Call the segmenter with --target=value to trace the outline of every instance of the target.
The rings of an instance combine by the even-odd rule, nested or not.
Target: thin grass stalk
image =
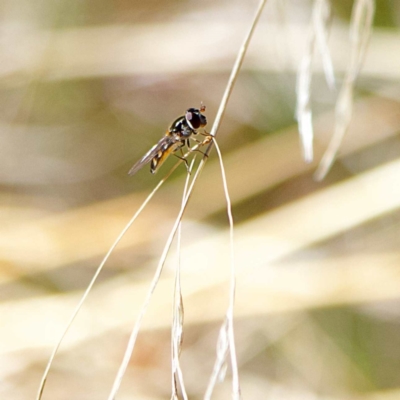
[[[237,400],[241,398],[241,394],[235,344],[234,335],[233,318],[236,284],[235,258],[234,247],[234,225],[232,211],[232,206],[228,189],[226,175],[221,152],[216,139],[214,139],[214,143],[218,156],[220,166],[226,204],[227,215],[229,223],[230,251],[230,290],[229,303],[224,322],[221,327],[218,340],[217,357],[207,390],[204,399],[206,400],[210,399],[214,388],[223,370],[228,351],[230,349],[232,374],[232,391],[233,399]]]
[[[331,6],[329,0],[317,0],[313,8],[312,17],[316,40],[317,48],[321,56],[325,78],[329,88],[333,91],[335,88],[335,81],[334,70],[328,44],[328,35],[331,19]]]
[[[178,389],[177,382],[178,382],[184,400],[188,400],[179,359],[183,337],[183,331],[184,309],[182,297],[180,276],[181,264],[181,233],[182,223],[179,222],[177,234],[177,264],[175,276],[173,309],[173,317],[171,329],[171,367],[172,391],[171,400],[178,400]],[[183,192],[182,206],[187,195],[187,191],[190,179],[190,175],[195,161],[196,155],[195,155],[190,165],[187,175]]]
[[[315,179],[319,181],[323,179],[330,169],[335,159],[343,139],[348,130],[352,115],[352,109],[354,101],[353,94],[356,79],[359,73],[364,60],[371,32],[375,8],[375,4],[374,0],[357,0],[353,6],[350,30],[351,51],[350,62],[336,103],[335,112],[335,123],[333,136],[323,157],[315,173]]]
[[[297,96],[296,115],[302,147],[303,157],[306,162],[311,162],[313,159],[313,140],[314,136],[312,120],[311,97],[311,87],[313,70],[312,69],[312,63],[317,48],[321,54],[326,80],[330,89],[334,89],[334,76],[332,63],[329,50],[327,43],[327,33],[330,16],[330,5],[328,0],[316,0],[313,7],[311,29],[307,41],[306,51],[300,63],[297,75],[296,90]]]
[[[162,178],[153,190],[144,201],[131,219],[123,229],[104,257],[97,269],[91,280],[69,320],[52,352],[43,374],[37,395],[36,400],[41,400],[49,372],[53,363],[55,357],[58,352],[60,346],[67,333],[94,285],[105,264],[118,244],[152,198],[160,188],[182,162],[182,159],[175,164],[164,178]],[[184,157],[185,157],[202,145],[200,144],[193,147]]]
[[[229,330],[227,317],[225,315],[225,318],[219,332],[217,344],[216,349],[217,354],[212,373],[204,396],[204,400],[210,400],[214,389],[218,381],[222,381],[224,379],[226,370],[226,360],[229,348],[228,330]]]
[[[132,353],[143,317],[149,301],[157,283],[163,267],[165,260],[178,226],[189,200],[195,184],[204,166],[212,147],[212,141],[211,141],[196,171],[186,197],[164,249],[149,291],[138,317],[130,337],[124,357],[114,382],[108,399],[113,400],[118,390]],[[240,70],[252,36],[267,0],[261,0],[252,23],[238,54],[229,79],[214,122],[211,131],[211,136],[216,136],[225,111],[229,99]],[[105,263],[117,245],[144,207],[141,207],[132,219],[131,219],[112,246],[101,263],[71,317],[55,348],[52,353],[43,375],[41,383],[38,391],[37,400],[41,400],[48,374],[56,354],[62,341],[92,288]],[[149,197],[144,202],[146,205],[154,194],[181,162],[180,160],[167,176],[161,180]],[[199,145],[193,148],[192,151],[199,147]]]
[[[210,143],[205,152],[205,154],[198,167],[189,189],[187,199],[189,199],[194,185],[201,171],[204,167],[205,163],[212,148],[214,140],[217,134],[227,106],[228,101],[232,92],[245,57],[251,39],[262,12],[267,0],[261,0],[256,11],[256,13],[249,30],[240,48],[232,70],[213,124],[210,135],[213,139]],[[240,386],[239,381],[235,347],[234,345],[233,326],[231,322],[232,331],[230,336],[231,350],[231,354],[234,359],[232,362],[233,380],[234,394],[235,398],[240,398]],[[233,285],[231,285],[231,299],[234,299],[235,291],[235,279],[233,274]],[[233,315],[233,307],[229,306],[230,310],[232,307],[232,313],[228,310],[227,314]],[[226,331],[225,329],[221,328],[221,331]],[[239,394],[236,397],[235,393]],[[229,202],[229,209],[230,207],[230,200]],[[182,208],[182,215],[184,210]],[[229,342],[223,340],[223,342]],[[109,400],[113,400],[111,397]]]
[[[223,96],[213,125],[210,134],[212,137],[216,137],[219,127],[227,106],[227,104],[238,76],[240,70],[249,45],[251,39],[255,29],[267,0],[261,0],[259,4],[254,18],[249,30],[239,51],[233,67]],[[212,141],[206,151],[207,156],[212,147]]]
[[[50,369],[61,344],[64,338],[67,333],[94,285],[105,264],[116,247],[137,218],[158,190],[174,171],[180,163],[177,163],[171,170],[156,186],[151,193],[150,193],[134,215],[123,229],[104,257],[97,269],[79,302],[72,314],[57,343],[53,350],[45,369],[39,388],[37,396],[37,400],[41,399]]]
[[[310,100],[312,72],[312,55],[314,51],[315,43],[314,33],[312,33],[309,38],[306,53],[303,57],[300,63],[297,76],[296,89],[297,96],[296,113],[296,118],[298,122],[298,126],[302,148],[303,157],[306,162],[311,162],[313,159],[313,139],[314,135],[313,131],[312,118],[311,104]]]
[[[187,205],[198,177],[202,170],[204,163],[204,159],[202,159],[197,169],[187,192],[187,195],[182,203],[182,205],[169,236],[167,240],[152,280],[149,290],[143,303],[131,333],[125,353],[112,387],[111,391],[108,397],[108,400],[114,400],[120,386],[134,348],[140,328],[143,318],[146,312],[152,296],[157,285],[160,277],[169,251]]]
[[[215,140],[217,134],[231,94],[237,79],[253,34],[262,12],[267,0],[261,0],[258,6],[253,20],[249,30],[240,48],[232,70],[215,119],[210,134]],[[231,357],[233,380],[233,394],[235,399],[240,399],[240,388],[235,348],[234,343],[233,326],[231,318],[229,320],[225,317],[225,322],[220,331],[220,335],[222,346],[222,355],[216,358],[218,359],[225,359],[227,350],[224,344],[229,342],[231,345]],[[206,149],[205,154],[200,163],[192,182],[191,186],[194,185],[197,179],[197,172],[201,171],[213,146],[214,140],[213,140]],[[232,328],[230,336],[230,341],[222,339],[224,332],[228,332],[224,325],[228,321]],[[234,298],[235,292],[235,282],[231,287],[231,299]],[[233,315],[233,308],[229,307],[227,315]],[[208,395],[206,392],[204,399],[208,399]],[[189,189],[188,197],[190,195],[191,189]]]

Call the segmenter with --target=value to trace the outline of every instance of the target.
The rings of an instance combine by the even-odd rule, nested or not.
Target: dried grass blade
[[[226,362],[226,359],[229,349],[231,358],[232,378],[232,391],[233,399],[237,400],[241,398],[240,383],[238,369],[234,336],[233,317],[236,286],[235,256],[234,249],[234,225],[232,212],[232,208],[222,156],[216,139],[214,137],[214,143],[219,159],[225,197],[226,199],[226,207],[229,224],[230,244],[230,288],[229,305],[226,313],[225,318],[220,330],[217,346],[217,357],[207,390],[204,398],[207,400],[211,398],[213,390],[218,379],[223,379],[222,375],[226,374],[224,366]]]
[[[335,87],[335,79],[333,65],[328,45],[328,33],[331,17],[331,8],[329,0],[316,0],[316,2],[313,9],[313,13],[312,17],[316,40],[317,47],[322,59],[322,60],[326,82],[332,91]]]
[[[335,159],[341,143],[348,129],[351,120],[353,101],[353,93],[355,82],[360,70],[365,56],[368,43],[372,29],[373,18],[375,9],[375,4],[374,0],[357,0],[353,7],[350,30],[351,52],[350,62],[336,103],[334,132],[332,138],[315,174],[315,180],[321,180],[324,178],[331,167]]]
[[[210,400],[214,389],[218,381],[223,381],[226,370],[226,360],[229,348],[228,331],[228,321],[226,317],[220,329],[216,348],[217,356],[206,392],[204,396],[204,400]]]
[[[334,76],[332,63],[329,50],[327,43],[327,33],[330,16],[330,3],[326,0],[316,0],[312,13],[312,26],[309,35],[305,53],[300,63],[297,76],[296,90],[297,96],[296,114],[302,146],[303,157],[306,162],[311,162],[313,159],[313,137],[314,137],[312,120],[311,99],[312,61],[317,47],[321,55],[323,63],[325,75],[328,85],[334,89]]]
[[[302,148],[303,157],[306,162],[311,162],[313,159],[313,135],[312,114],[310,100],[312,69],[311,67],[312,63],[312,55],[314,51],[314,47],[315,39],[313,35],[309,39],[307,50],[300,63],[298,71],[296,86],[297,99],[296,110],[296,117],[298,124],[299,131]]]
[[[248,32],[241,47],[240,48],[232,70],[224,93],[213,125],[211,130],[210,135],[214,137],[216,136],[222,119],[226,109],[227,104],[231,94],[243,62],[246,53],[252,36],[267,0],[261,0],[258,6],[255,16]],[[206,151],[206,154],[208,154],[213,144],[212,141]]]
[[[209,400],[217,380],[221,375],[226,358],[229,345],[231,345],[231,359],[233,378],[233,395],[235,400],[241,398],[239,381],[234,342],[233,327],[233,305],[235,289],[235,278],[233,273],[233,283],[231,287],[230,303],[223,326],[221,327],[217,346],[217,358],[211,378],[208,387],[204,396],[204,400]],[[249,30],[239,51],[224,93],[210,134],[214,139],[209,145],[199,166],[198,170],[202,168],[212,147],[216,143],[215,139],[230,96],[237,78],[246,53],[253,33],[266,3],[266,0],[261,0],[259,4],[254,18]],[[232,220],[230,200],[228,194],[227,198],[228,210],[228,215],[231,228],[231,243],[233,243],[233,220]],[[226,185],[223,190],[227,190]],[[194,177],[193,184],[196,178]],[[222,157],[220,161],[222,164]]]
[[[37,400],[41,399],[50,369],[61,344],[82,306],[89,294],[94,284],[102,270],[105,264],[118,244],[137,218],[155,194],[174,171],[180,163],[179,161],[169,172],[156,186],[148,196],[128,223],[121,232],[113,244],[110,248],[98,267],[82,297],[72,314],[57,343],[53,350],[45,369],[38,391]]]
[[[145,312],[162,270],[165,260],[178,226],[191,195],[195,183],[203,168],[212,146],[212,141],[207,148],[205,154],[198,167],[194,176],[186,197],[170,235],[168,239],[153,279],[150,289],[140,312],[138,318],[132,331],[124,357],[114,382],[108,399],[113,400],[118,390],[134,347],[139,329]],[[251,38],[265,4],[267,0],[261,0],[258,7],[253,21],[249,31],[240,49],[233,68],[216,116],[211,132],[212,137],[216,135],[228,102],[246,53]],[[86,299],[105,263],[117,245],[144,207],[142,206],[121,233],[101,263],[96,272],[77,307],[73,313],[51,356],[44,372],[37,396],[37,400],[41,400],[48,374],[56,354],[62,341],[79,311],[83,303]],[[154,194],[181,162],[180,160],[165,178],[161,180],[154,190],[145,201],[145,206]],[[201,146],[199,145],[192,148],[192,151]]]
[[[173,317],[171,329],[171,358],[172,366],[171,371],[172,377],[172,391],[171,400],[178,399],[178,382],[184,400],[188,400],[179,359],[183,337],[184,307],[182,297],[180,275],[181,261],[180,257],[181,251],[181,224],[179,222],[177,236],[177,253],[178,257],[175,277],[173,309]],[[188,170],[188,171],[183,192],[182,205],[183,207],[190,179],[190,175],[195,161],[195,155]]]
[[[150,301],[158,282],[169,251],[187,205],[193,190],[196,181],[204,166],[204,157],[198,167],[190,185],[183,203],[165,245],[157,267],[152,280],[150,287],[135,323],[131,333],[125,353],[112,387],[111,391],[108,397],[108,400],[114,400],[120,386],[133,351],[143,318],[145,314]],[[193,147],[189,153],[199,147],[200,145]]]
[[[114,400],[116,394],[119,388],[124,375],[134,347],[143,317],[162,270],[167,255],[180,222],[189,200],[195,184],[204,166],[213,145],[212,140],[205,152],[205,154],[197,168],[195,174],[188,190],[187,195],[178,215],[174,225],[168,238],[153,279],[147,296],[135,324],[130,337],[124,357],[114,382],[113,387],[107,400]],[[240,49],[233,68],[216,116],[210,135],[214,138],[217,133],[229,99],[249,45],[251,38],[261,14],[267,0],[260,0],[254,19],[242,45]],[[193,147],[192,151],[200,146],[200,145]]]

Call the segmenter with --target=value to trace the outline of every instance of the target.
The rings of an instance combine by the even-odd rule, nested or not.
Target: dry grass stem
[[[47,364],[41,381],[37,396],[37,400],[41,399],[47,378],[49,372],[55,357],[64,338],[84,303],[103,268],[105,264],[118,244],[140,214],[158,190],[174,171],[180,163],[177,163],[166,176],[162,179],[160,181],[148,196],[125,227],[124,228],[108,251],[98,267],[78,304],[72,314],[62,334],[53,350],[53,351]]]
[[[397,1],[341,0],[226,2],[177,2],[173,12],[166,2],[132,2],[117,6],[112,2],[90,9],[81,2],[59,8],[56,3],[27,10],[18,1],[7,3],[0,45],[3,55],[0,125],[3,129],[0,208],[3,219],[0,231],[1,332],[0,337],[0,398],[47,400],[87,399],[210,400],[329,398],[400,399],[400,391],[395,372],[400,350],[395,344],[400,286],[400,187],[397,183],[400,170],[400,51],[400,20],[396,19]],[[141,152],[153,135],[164,132],[166,119],[191,103],[206,103],[208,124],[180,150],[173,146],[160,156],[165,165],[155,176],[146,168],[133,178],[126,179],[132,152]],[[320,179],[329,171],[329,180],[321,186],[312,176]],[[180,127],[178,118],[170,125]]]
[[[203,169],[205,162],[212,147],[212,140],[206,150],[205,155],[197,168],[173,227],[168,238],[154,275],[148,292],[131,333],[125,353],[108,398],[110,400],[114,400],[121,383],[134,348],[141,323],[158,282],[168,253],[198,177]],[[44,373],[38,392],[37,400],[41,399],[48,374],[55,356],[62,341],[93,286],[105,263],[121,239],[137,217],[159,188],[166,180],[181,161],[180,160],[166,177],[162,179],[121,233],[102,261],[80,301],[65,329],[52,354]],[[240,49],[233,68],[216,116],[211,132],[211,136],[216,136],[231,93],[235,83],[249,45],[251,38],[266,2],[266,0],[261,0],[257,9],[256,14],[250,28]],[[240,393],[238,380],[237,367],[233,367],[233,371],[234,377],[233,384],[237,393]],[[233,331],[228,335],[230,336],[229,343],[232,344],[231,349],[234,349],[233,342]],[[198,148],[202,144],[198,144],[191,151]],[[231,316],[233,313],[228,311],[227,315]],[[236,366],[236,359],[231,363]],[[231,292],[234,296],[234,285]],[[228,321],[231,327],[233,323]]]
[[[214,143],[216,146],[220,161],[222,176],[223,174],[224,191],[227,201],[227,209],[230,226],[231,238],[231,289],[230,302],[223,326],[221,327],[217,346],[217,358],[211,378],[204,397],[205,400],[210,399],[214,387],[217,381],[221,376],[229,347],[231,351],[231,360],[233,379],[232,383],[233,389],[233,398],[238,399],[241,397],[235,347],[234,343],[233,320],[233,307],[235,292],[235,278],[233,248],[233,221],[231,211],[231,207],[221,155],[216,143],[215,139],[229,99],[240,70],[252,36],[267,0],[261,0],[257,9],[255,16],[238,54],[222,99],[210,134],[214,139],[207,148],[206,155],[208,155]],[[204,157],[198,168],[202,167],[207,157]]]
[[[175,164],[164,178],[162,178],[153,190],[147,197],[131,219],[118,236],[114,243],[110,248],[97,269],[85,291],[77,306],[73,312],[55,347],[54,348],[45,369],[38,391],[37,400],[41,399],[50,369],[61,344],[64,338],[67,333],[94,285],[105,264],[119,243],[146,206],[159,189],[182,162],[182,159]],[[202,145],[200,143],[192,148],[189,152],[185,154],[185,157]]]
[[[321,55],[326,79],[330,89],[334,88],[335,82],[332,63],[329,50],[327,43],[327,32],[331,13],[329,0],[316,0],[312,13],[312,25],[307,44],[306,51],[300,63],[297,76],[297,83],[296,90],[297,94],[296,117],[298,121],[299,131],[302,145],[303,157],[306,162],[311,162],[313,159],[313,139],[314,135],[313,130],[311,103],[312,62],[317,48]]]
[[[321,55],[326,82],[332,91],[335,87],[335,82],[334,69],[328,45],[328,32],[331,19],[331,8],[329,0],[316,0],[312,14],[313,28],[315,32],[315,38],[318,50]]]
[[[335,122],[333,136],[315,174],[315,180],[321,180],[324,178],[331,167],[335,159],[343,139],[347,131],[352,117],[353,97],[353,93],[355,82],[361,68],[365,55],[372,28],[373,19],[375,8],[375,4],[374,0],[357,0],[354,4],[352,13],[350,31],[351,51],[350,60],[340,92],[336,103],[335,114]]]
[[[183,202],[173,227],[168,238],[151,283],[150,288],[142,307],[131,334],[124,357],[114,382],[113,387],[107,400],[114,400],[116,394],[120,386],[123,377],[132,354],[133,350],[143,317],[161,274],[166,258],[179,225],[198,177],[203,169],[209,153],[212,147],[213,141],[211,141],[205,152],[205,154],[197,168],[192,181],[187,191],[187,195]],[[216,136],[230,96],[237,78],[252,36],[266,2],[266,0],[261,0],[257,9],[256,14],[250,28],[240,49],[234,65],[226,88],[222,99],[213,125],[210,133],[212,137]],[[239,386],[238,382],[233,382],[234,385]]]
[[[181,230],[182,224],[180,223],[178,227],[177,238],[177,264],[175,278],[174,290],[173,313],[171,332],[171,360],[172,366],[171,370],[172,388],[172,392],[171,399],[178,399],[178,382],[184,400],[188,400],[187,394],[185,389],[182,371],[180,365],[180,361],[179,359],[183,337],[183,332],[184,310],[181,288],[180,274],[181,264]],[[182,198],[182,206],[183,206],[187,192],[188,186],[190,179],[190,174],[193,168],[196,156],[194,156],[188,171]]]
[[[207,400],[211,398],[212,393],[218,379],[223,379],[225,372],[225,366],[228,350],[230,350],[232,374],[232,391],[233,399],[241,399],[241,394],[238,369],[234,336],[233,320],[234,300],[235,302],[236,279],[234,245],[233,229],[234,227],[232,212],[232,207],[228,189],[225,170],[221,153],[216,139],[214,139],[214,143],[218,156],[226,201],[226,207],[229,224],[230,248],[230,290],[229,303],[224,322],[220,329],[217,347],[217,357],[207,390],[204,398]]]
[[[196,181],[201,172],[204,165],[204,157],[201,161],[197,169],[183,202],[180,210],[165,245],[156,270],[154,274],[146,297],[141,308],[131,333],[125,353],[116,377],[114,381],[112,389],[107,400],[114,400],[118,391],[127,367],[133,351],[143,318],[145,314],[150,301],[161,275],[167,256],[180,223],[194,187]],[[202,145],[201,143],[194,147],[190,152]]]
[[[249,45],[251,39],[262,12],[267,0],[261,0],[258,6],[254,19],[246,36],[242,45],[239,50],[236,60],[231,72],[227,85],[218,110],[213,126],[211,130],[211,136],[216,137],[223,116],[226,109],[227,104],[240,70]],[[212,141],[206,152],[208,154],[212,145]]]

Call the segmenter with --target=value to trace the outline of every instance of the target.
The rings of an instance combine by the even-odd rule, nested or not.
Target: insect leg
[[[190,170],[189,165],[187,160],[183,155],[182,157],[177,155],[178,154],[174,154],[174,156],[175,156],[183,161],[184,161],[186,168],[188,173],[190,173]]]
[[[199,149],[190,149],[191,152],[198,152],[202,154],[204,156],[208,157],[208,155]]]
[[[211,135],[207,135],[205,139],[202,141],[197,139],[193,137],[190,138],[195,141],[197,143],[203,146],[211,142],[212,141],[212,137]],[[193,152],[194,151],[200,152],[202,154],[207,157],[208,157],[208,154],[204,153],[204,152],[197,148],[198,149],[193,149],[189,146],[188,145],[189,150]]]

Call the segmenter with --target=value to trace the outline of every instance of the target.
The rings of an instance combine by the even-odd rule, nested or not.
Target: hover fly
[[[198,134],[197,129],[204,127],[207,123],[206,117],[202,114],[205,110],[205,106],[203,104],[200,109],[194,108],[189,108],[184,115],[176,119],[171,125],[162,139],[155,145],[132,167],[128,173],[130,175],[134,174],[146,164],[150,162],[150,172],[154,174],[166,159],[169,155],[186,145],[190,148],[190,143],[189,138],[193,135]]]

